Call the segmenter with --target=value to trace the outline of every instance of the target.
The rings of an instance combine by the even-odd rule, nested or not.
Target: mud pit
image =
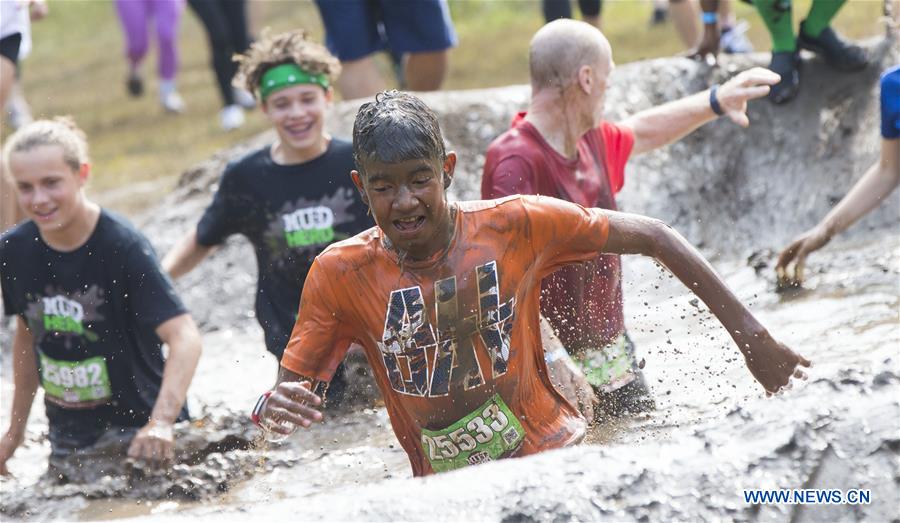
[[[774,294],[773,251],[821,217],[878,155],[877,72],[900,60],[899,48],[876,42],[871,49],[880,63],[855,76],[831,76],[819,62],[806,63],[802,97],[777,111],[765,102],[751,106],[749,132],[721,120],[668,149],[631,159],[621,207],[666,219],[697,244],[775,336],[814,360],[810,382],[783,397],[765,400],[721,326],[682,286],[648,260],[625,258],[626,319],[659,409],[650,415],[625,419],[593,429],[588,445],[417,480],[413,479],[383,409],[359,407],[354,413],[329,416],[327,423],[268,450],[248,445],[255,434],[244,417],[259,393],[273,383],[277,363],[266,353],[252,312],[255,269],[251,248],[235,239],[178,285],[204,332],[204,354],[189,398],[197,422],[179,442],[179,464],[168,477],[125,473],[120,463],[98,461],[80,472],[88,482],[54,485],[40,479],[49,450],[39,397],[26,442],[9,465],[17,479],[2,481],[0,507],[5,519],[177,519],[482,520],[717,520],[766,521],[897,520],[900,493],[900,238],[897,234],[900,199],[896,194],[879,210],[809,260],[807,289],[785,295]],[[425,98],[440,114],[448,143],[462,155],[453,189],[455,198],[477,197],[484,147],[528,100],[525,86],[483,91],[431,95]],[[713,70],[686,60],[660,60],[623,66],[615,71],[607,106],[611,120],[694,91],[766,57],[727,61],[723,69]],[[224,161],[272,138],[265,134],[252,143],[225,153],[184,175],[181,186],[159,206],[136,220],[163,252],[198,219]],[[744,488],[871,488],[870,505],[748,505],[742,498]],[[332,122],[335,135],[348,136],[356,105],[339,104]],[[3,352],[2,426],[8,423],[11,382],[8,350]]]

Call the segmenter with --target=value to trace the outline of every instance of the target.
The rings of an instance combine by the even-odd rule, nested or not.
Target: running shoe
[[[226,131],[230,131],[239,128],[244,124],[245,120],[243,109],[237,104],[225,106],[220,112],[220,121],[222,129]]]
[[[184,112],[186,106],[182,98],[177,91],[172,91],[160,97],[161,99],[161,103],[164,109],[168,112],[177,114]]]
[[[773,52],[769,69],[781,76],[781,81],[772,87],[768,96],[771,101],[776,104],[783,104],[788,102],[794,98],[799,91],[800,74],[799,70],[801,62],[800,58],[799,51],[786,51],[782,52]]]
[[[804,31],[804,21],[800,25],[800,29],[797,42],[800,48],[812,51],[823,58],[829,65],[841,71],[851,72],[865,68],[868,63],[865,51],[860,47],[843,38],[829,26],[823,30],[818,37],[814,38],[806,35]]]
[[[745,34],[749,27],[746,21],[742,20],[732,26],[723,28],[720,37],[720,47],[726,54],[738,54],[751,53],[754,49],[752,44]]]
[[[143,82],[140,76],[136,73],[132,72],[129,76],[126,82],[127,91],[131,97],[140,97],[143,93]]]

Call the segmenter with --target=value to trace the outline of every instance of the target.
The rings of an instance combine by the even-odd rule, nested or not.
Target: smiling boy
[[[175,279],[191,270],[232,234],[242,234],[254,245],[258,268],[258,290],[256,296],[256,316],[264,331],[267,350],[280,359],[294,322],[304,280],[315,257],[330,243],[350,237],[370,227],[372,222],[348,175],[353,168],[352,147],[348,141],[332,138],[325,130],[326,113],[333,100],[332,83],[341,70],[338,61],[322,45],[309,41],[302,31],[271,35],[265,34],[240,58],[239,76],[246,88],[258,97],[262,111],[277,132],[277,140],[229,165],[224,172],[215,197],[198,224],[163,260],[162,267]]]
[[[539,196],[515,196],[491,201],[449,202],[446,194],[456,166],[456,153],[446,152],[435,115],[423,102],[408,93],[386,92],[361,107],[354,124],[354,155],[358,169],[352,179],[373,213],[378,226],[328,248],[315,260],[304,287],[298,318],[283,357],[278,386],[261,397],[253,418],[268,430],[282,435],[322,420],[317,385],[329,381],[351,342],[361,344],[372,367],[398,440],[408,454],[414,476],[425,475],[512,456],[522,456],[579,442],[585,434],[586,420],[551,384],[544,359],[539,324],[540,280],[563,265],[591,260],[599,252],[652,255],[692,289],[720,319],[744,354],[750,371],[770,394],[806,375],[797,367],[810,363],[775,340],[729,290],[706,262],[680,235],[658,220],[600,209],[588,209],[565,201]]]

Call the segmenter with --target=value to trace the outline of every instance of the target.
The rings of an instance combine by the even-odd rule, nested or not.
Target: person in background
[[[27,56],[31,48],[31,33],[30,26],[31,20],[38,20],[46,16],[48,9],[44,0],[0,1],[0,108],[6,109],[15,97],[16,90],[22,91],[18,79],[20,68],[19,60]],[[17,204],[14,187],[5,171],[4,163],[0,157],[0,234],[23,219],[24,215]]]
[[[0,285],[5,315],[17,317],[12,349],[14,387],[10,425],[0,441],[0,474],[9,474],[7,463],[24,438],[28,418],[38,386],[43,387],[51,450],[50,467],[78,457],[98,446],[116,445],[128,457],[159,465],[170,464],[174,457],[174,423],[188,418],[184,403],[201,351],[200,333],[160,267],[149,241],[125,219],[98,206],[86,196],[84,188],[92,172],[85,137],[69,119],[35,121],[12,135],[4,145],[3,157],[15,182],[18,202],[28,219],[0,236]],[[168,345],[168,358],[163,358],[162,345]]]
[[[144,82],[140,72],[140,67],[149,49],[149,26],[152,20],[155,26],[156,40],[158,51],[159,97],[162,106],[167,112],[180,113],[185,110],[185,103],[177,90],[176,77],[178,66],[178,35],[181,16],[184,8],[184,0],[116,0],[115,5],[121,23],[126,44],[126,54],[129,64],[129,69],[126,85],[128,93],[135,98],[144,93]]]
[[[243,89],[233,86],[232,82],[239,67],[232,56],[244,53],[249,47],[251,40],[249,33],[247,18],[247,6],[245,0],[188,0],[189,5],[201,22],[207,34],[211,55],[211,61],[223,107],[220,112],[220,122],[222,129],[228,131],[241,127],[245,123],[244,109],[254,108],[255,102],[251,93]]]
[[[884,73],[881,78],[881,134],[882,138],[880,158],[871,166],[846,195],[818,224],[795,239],[781,253],[775,266],[780,288],[798,287],[803,283],[805,262],[808,255],[824,246],[835,236],[841,233],[877,207],[900,185],[900,66],[895,66]]]
[[[412,2],[399,2],[388,0],[316,0],[326,32],[326,43],[329,50],[341,60],[342,72],[337,81],[338,91],[345,100],[372,96],[386,87],[373,56],[378,51],[388,51],[402,73],[398,75],[402,88],[414,91],[432,91],[440,89],[448,70],[450,48],[456,45],[457,39],[446,0],[419,0]]]
[[[340,71],[340,63],[321,44],[311,41],[302,30],[271,35],[266,31],[239,60],[238,81],[258,97],[260,108],[276,132],[275,141],[231,163],[226,167],[213,200],[194,229],[184,236],[163,259],[162,266],[173,278],[178,278],[192,270],[231,235],[240,234],[250,241],[255,250],[258,272],[255,306],[257,319],[264,332],[265,348],[280,360],[296,315],[305,278],[316,257],[331,243],[351,236],[370,227],[372,222],[349,177],[354,165],[351,145],[348,141],[331,137],[326,130],[326,118],[333,99],[332,84]],[[342,386],[335,386],[329,394],[334,403],[339,402]],[[344,384],[340,375],[336,383]]]
[[[572,18],[572,10],[570,0],[542,0],[542,9],[545,22],[550,22],[557,19],[564,18]],[[578,0],[579,9],[580,9],[583,21],[592,25],[597,28],[601,28],[602,0]]]
[[[768,98],[774,103],[781,104],[789,102],[798,94],[800,86],[800,49],[805,49],[815,53],[825,60],[828,65],[840,71],[852,72],[864,69],[868,63],[868,59],[863,49],[840,36],[831,26],[831,22],[847,0],[813,0],[807,16],[800,24],[799,31],[795,34],[793,25],[792,0],[752,0],[754,5],[765,23],[772,40],[772,55],[769,68],[781,76],[781,81],[772,88]]]
[[[510,129],[490,143],[486,156],[482,185],[482,198],[487,199],[519,194],[535,194],[564,199],[584,206],[617,210],[615,195],[624,187],[626,162],[632,154],[641,154],[677,141],[702,125],[724,115],[745,128],[749,123],[746,113],[747,101],[766,95],[779,77],[767,69],[757,68],[741,73],[722,85],[633,115],[618,124],[603,120],[606,93],[614,66],[610,44],[600,31],[584,22],[562,19],[543,26],[531,40],[529,61],[532,93],[528,111],[515,116]],[[589,262],[560,269],[542,282],[541,309],[566,349],[578,363],[600,399],[597,417],[650,410],[654,404],[635,360],[634,347],[625,327],[620,255],[602,253]]]

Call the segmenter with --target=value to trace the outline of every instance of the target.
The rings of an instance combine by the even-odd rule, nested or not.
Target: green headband
[[[329,86],[327,75],[323,74],[312,74],[302,69],[297,65],[292,63],[288,63],[274,67],[265,72],[262,77],[259,85],[261,99],[265,101],[269,95],[278,90],[295,85],[304,84],[313,84],[318,85],[327,90]]]

